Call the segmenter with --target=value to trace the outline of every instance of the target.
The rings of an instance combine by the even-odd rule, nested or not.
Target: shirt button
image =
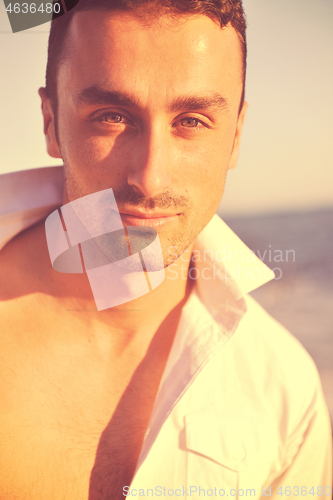
[[[243,460],[246,456],[246,452],[244,448],[245,447],[239,446],[235,448],[234,448],[233,452],[233,456],[232,454],[234,460],[239,461]]]

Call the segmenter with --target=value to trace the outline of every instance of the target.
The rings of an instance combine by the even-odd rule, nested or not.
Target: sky
[[[240,156],[237,168],[229,172],[225,191],[220,208],[220,214],[231,216],[320,209],[333,206],[333,28],[333,1],[327,0],[243,0],[248,24],[248,67],[246,96],[249,106],[244,129]],[[1,72],[0,101],[1,112],[0,131],[0,174],[15,171],[60,164],[59,160],[50,158],[46,152],[42,126],[38,88],[44,84],[47,44],[49,25],[45,24],[19,33],[12,33],[3,2],[0,0],[0,62]]]

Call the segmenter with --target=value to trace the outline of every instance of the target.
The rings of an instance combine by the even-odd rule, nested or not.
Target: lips
[[[163,226],[168,223],[176,219],[179,214],[168,214],[158,213],[150,214],[146,212],[145,213],[141,213],[137,211],[131,211],[130,213],[126,213],[120,212],[121,219],[124,225],[133,226],[145,226],[157,228]]]

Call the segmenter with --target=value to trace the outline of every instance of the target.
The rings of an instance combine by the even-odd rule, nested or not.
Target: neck
[[[173,316],[178,316],[178,309],[186,302],[190,289],[190,280],[188,280],[188,272],[193,244],[184,253],[181,257],[170,266],[165,269],[166,273],[164,281],[156,288],[144,295],[131,301],[109,309],[97,311],[95,302],[88,279],[87,274],[61,274],[50,268],[50,280],[54,285],[52,294],[56,295],[68,311],[82,323],[88,327],[89,331],[102,331],[119,339],[121,345],[126,338],[128,342],[136,337],[146,336],[151,337],[164,322],[172,321]]]

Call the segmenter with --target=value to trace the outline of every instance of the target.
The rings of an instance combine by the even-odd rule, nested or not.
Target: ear
[[[242,131],[246,113],[248,106],[248,102],[244,101],[242,108],[239,114],[238,119],[235,137],[233,148],[229,162],[229,164],[228,169],[232,169],[236,166],[239,154],[240,144]]]
[[[47,97],[46,93],[45,88],[41,87],[38,91],[41,98],[41,107],[43,116],[44,128],[44,132],[46,139],[47,151],[50,156],[56,158],[62,158],[56,137],[55,130],[55,122],[54,115],[50,99]]]

